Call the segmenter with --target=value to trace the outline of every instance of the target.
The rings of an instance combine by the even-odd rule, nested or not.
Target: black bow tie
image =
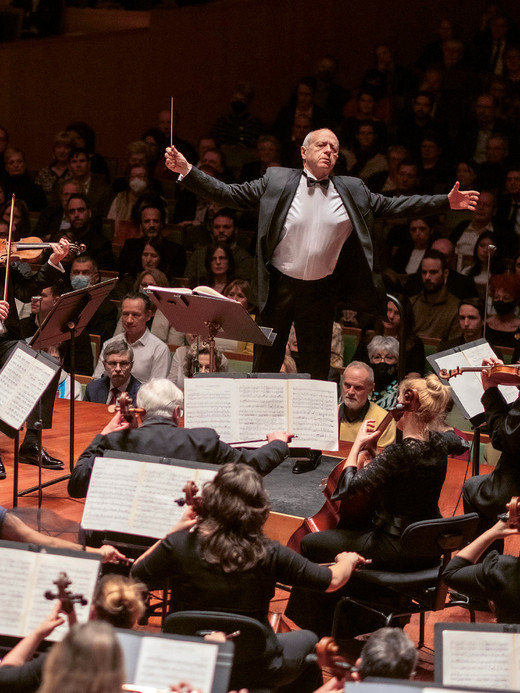
[[[318,180],[311,178],[308,176],[306,176],[307,180],[307,187],[310,188],[314,187],[317,185],[321,186],[325,189],[328,189],[329,183],[329,178]]]

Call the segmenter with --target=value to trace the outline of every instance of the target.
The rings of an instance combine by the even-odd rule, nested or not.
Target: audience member
[[[397,189],[398,185],[397,176],[398,166],[410,155],[404,146],[398,145],[390,145],[387,150],[386,157],[387,164],[386,169],[370,176],[367,182],[368,187],[372,192],[392,193]]]
[[[102,174],[110,184],[110,172],[106,161],[103,156],[96,152],[96,134],[93,128],[84,121],[75,121],[69,123],[65,129],[73,136],[75,148],[85,148],[89,156],[91,164],[91,172],[94,174]]]
[[[183,366],[184,372],[184,378],[192,378],[197,373],[210,373],[210,351],[209,346],[205,345],[198,347],[194,342],[189,348],[186,353]],[[223,355],[220,349],[216,347],[214,352],[215,362],[215,372],[227,372],[227,361],[224,365],[223,359]]]
[[[367,351],[370,365],[374,373],[374,388],[370,396],[370,400],[382,408],[388,410],[393,408],[397,401],[398,387],[399,341],[393,336],[375,335],[367,346]]]
[[[69,168],[73,179],[81,183],[83,189],[82,191],[87,197],[93,216],[102,218],[106,217],[113,197],[112,191],[105,178],[102,174],[92,174],[91,169],[91,162],[86,149],[76,148],[71,151],[70,155]]]
[[[135,164],[130,167],[127,181],[128,185],[127,189],[117,194],[111,204],[106,217],[115,221],[115,229],[113,243],[122,244],[129,238],[133,238],[138,237],[139,231],[133,224],[132,213],[132,209],[142,194],[150,190],[150,177],[148,169],[144,164]]]
[[[516,310],[520,302],[520,280],[516,275],[502,274],[491,277],[490,292],[493,302],[494,314],[488,317],[486,328],[486,338],[492,346],[512,348],[516,347],[520,338],[520,318],[516,315]]]
[[[338,59],[334,56],[329,54],[321,57],[317,63],[314,75],[316,81],[314,93],[314,103],[325,112],[328,120],[334,125],[338,125],[341,121],[343,117],[343,108],[349,96],[348,91],[342,86],[334,81],[338,66]]]
[[[86,385],[85,401],[96,402],[106,404],[115,404],[120,394],[126,391],[132,400],[132,404],[136,406],[136,395],[141,383],[131,374],[134,358],[132,347],[121,337],[119,340],[112,340],[103,351],[103,364],[105,371],[102,376],[91,381]]]
[[[69,230],[71,225],[66,210],[67,204],[69,199],[72,194],[83,194],[83,188],[81,184],[73,180],[63,179],[56,184],[53,196],[54,199],[48,207],[41,211],[34,230],[34,234],[46,242],[51,238],[59,237],[60,233]]]
[[[24,152],[20,149],[13,147],[9,147],[4,151],[5,175],[3,182],[5,186],[6,195],[9,200],[14,193],[16,200],[24,201],[30,211],[39,212],[47,206],[47,200],[42,187],[34,182],[31,175],[28,170]]]
[[[273,135],[260,135],[256,143],[258,159],[244,164],[238,178],[238,182],[252,181],[263,176],[269,166],[276,166],[280,165],[280,143]]]
[[[35,178],[35,183],[41,187],[46,195],[50,196],[58,182],[72,177],[69,168],[69,159],[72,148],[72,137],[65,131],[61,131],[56,136],[53,145],[53,160],[49,165],[40,169]]]
[[[305,116],[311,120],[311,131],[328,126],[328,121],[326,112],[314,103],[314,98],[316,87],[316,80],[312,77],[302,77],[298,83],[288,105],[284,107],[280,110],[273,126],[273,132],[280,142],[284,145],[291,140],[291,135],[297,117],[301,115]]]
[[[153,335],[147,327],[147,322],[151,317],[152,312],[150,300],[147,295],[141,293],[137,294],[129,294],[123,298],[121,315],[124,332],[123,336],[128,344],[132,346],[134,353],[134,359],[132,371],[132,375],[142,383],[147,382],[153,378],[162,378],[167,376],[170,364],[170,353],[167,345],[158,338]],[[118,334],[106,341],[93,374],[95,378],[101,377],[105,371],[104,365],[105,357],[105,350],[111,346],[113,342],[121,340],[121,335]]]
[[[377,142],[377,138],[373,123],[369,121],[359,122],[356,132],[354,144],[350,147],[340,149],[346,160],[347,170],[349,175],[359,177],[365,182],[372,176],[387,170],[387,162],[385,156],[381,153]]]
[[[205,261],[205,268],[206,272],[205,284],[221,293],[229,282],[234,279],[234,262],[233,253],[230,247],[227,243],[219,241],[215,246],[208,246],[206,250]]]
[[[489,231],[484,231],[478,236],[473,253],[473,263],[463,270],[463,274],[473,278],[477,288],[480,298],[485,301],[486,299],[487,288],[491,275],[505,272],[505,265],[500,255],[494,254],[495,242],[495,234]]]
[[[344,370],[340,385],[341,389],[341,402],[338,409],[338,415],[340,431],[338,439],[352,442],[354,441],[363,422],[367,420],[374,420],[378,426],[388,413],[369,398],[374,390],[375,377],[373,369],[365,363],[358,361],[352,361]],[[392,421],[382,434],[377,443],[381,448],[394,442],[396,433],[395,422]]]
[[[417,334],[421,336],[440,338],[442,341],[457,336],[461,333],[458,321],[458,298],[448,291],[446,284],[449,273],[445,256],[437,250],[430,250],[425,254],[421,263],[421,271],[422,289],[420,293],[410,298],[413,309]]]
[[[88,251],[89,255],[93,258],[100,269],[112,269],[114,263],[111,244],[107,237],[102,232],[100,220],[93,219],[87,198],[83,193],[75,193],[70,195],[66,207],[66,213],[70,222],[70,228],[64,232],[71,241],[79,245],[84,244]],[[55,237],[61,237],[62,233],[58,231]]]
[[[231,98],[230,111],[225,115],[218,118],[214,123],[211,129],[211,134],[216,140],[218,145],[239,145],[248,148],[253,148],[265,128],[260,120],[249,112],[249,106],[254,96],[254,92],[249,82],[240,82],[236,87]]]
[[[459,272],[470,265],[477,239],[482,232],[487,231],[494,232],[494,227],[493,220],[496,204],[496,198],[493,192],[485,190],[481,191],[479,199],[471,221],[464,221],[459,224],[451,235],[450,239],[455,245],[455,253],[457,257],[457,269]]]

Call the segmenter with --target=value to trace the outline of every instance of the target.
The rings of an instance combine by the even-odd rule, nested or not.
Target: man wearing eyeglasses
[[[134,406],[137,392],[141,384],[131,373],[133,362],[133,348],[122,338],[107,345],[103,355],[103,361],[105,373],[101,378],[93,380],[86,386],[85,401],[107,404],[112,404],[116,402],[119,395],[123,392],[127,392],[131,398]]]

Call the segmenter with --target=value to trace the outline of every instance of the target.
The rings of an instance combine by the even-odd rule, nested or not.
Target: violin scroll
[[[191,506],[198,516],[203,510],[203,501],[202,496],[198,495],[199,489],[195,482],[190,480],[186,484],[183,489],[185,496],[177,499],[174,501],[178,506],[182,507],[185,505]]]
[[[121,415],[128,423],[140,426],[142,422],[142,418],[146,413],[145,409],[134,407],[132,403],[132,399],[127,392],[122,392],[117,399],[116,403],[108,406],[108,409],[110,413],[120,412]]]
[[[338,646],[332,637],[324,637],[316,644],[316,655],[310,655],[315,662],[316,660],[321,669],[325,668],[331,671],[332,676],[340,680],[344,679],[347,673],[353,669],[344,657],[338,654],[339,650]]]
[[[67,589],[72,583],[66,572],[60,572],[57,579],[53,583],[57,588],[57,593],[48,590],[44,593],[45,599],[50,600],[59,599],[62,604],[62,611],[67,614],[70,626],[74,625],[77,621],[75,610],[75,604],[79,604],[85,606],[88,602],[83,594],[74,594],[71,590]]]

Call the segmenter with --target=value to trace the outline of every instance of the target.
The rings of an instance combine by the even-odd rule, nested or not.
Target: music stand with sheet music
[[[480,400],[484,392],[479,373],[471,373],[467,372],[444,381],[449,384],[454,402],[473,426],[474,438],[472,461],[472,476],[479,475],[480,428],[485,424],[484,408]],[[486,339],[482,338],[444,351],[433,354],[426,358],[439,378],[442,369],[452,370],[458,367],[477,367],[481,365],[482,359],[495,354]],[[499,389],[507,402],[511,403],[518,398],[518,389],[514,386],[499,385]]]
[[[200,637],[158,633],[139,632],[126,629],[115,628],[116,634],[123,652],[127,677],[125,682],[136,685],[135,691],[144,688],[148,690],[158,690],[177,683],[181,680],[186,680],[190,675],[186,669],[187,659],[185,655],[187,645],[193,647],[198,661],[205,661],[204,651],[210,645],[218,647],[211,689],[210,693],[227,693],[233,664],[234,644],[230,641],[215,643],[209,643]],[[145,671],[140,680],[136,680],[138,675],[142,644],[147,638],[150,642],[149,651],[155,652],[158,648],[165,659],[164,665],[171,667],[171,671],[166,674],[166,679],[161,667],[155,661],[153,666],[144,667]],[[168,655],[168,649],[173,655],[182,646],[184,650],[180,657],[182,667],[184,671],[175,672],[176,680],[169,680],[168,675],[174,675],[175,663],[170,662]],[[197,687],[190,679],[189,683]]]
[[[264,346],[271,346],[276,336],[271,328],[261,327],[255,322],[241,304],[234,300],[221,296],[179,288],[166,288],[155,286],[148,286],[146,290],[152,300],[167,318],[169,323],[178,331],[184,333],[189,333],[200,336],[209,343],[210,353],[210,372],[216,372],[214,353],[216,335],[223,338],[253,343]]]
[[[70,358],[71,365],[70,372],[70,380],[69,455],[69,465],[71,473],[74,466],[74,431],[75,409],[74,391],[75,385],[75,339],[86,327],[98,308],[114,287],[117,282],[115,278],[81,289],[62,294],[55,303],[30,342],[30,346],[36,349],[42,349],[58,344],[67,340],[71,339]],[[44,487],[52,485],[68,478],[71,474],[43,483]],[[39,489],[40,485],[23,490],[18,495],[24,495]]]
[[[24,342],[20,341],[10,355],[0,372],[0,430],[9,437],[14,438],[13,508],[17,506],[18,492],[19,448],[19,432],[28,417],[37,405],[45,391],[59,370],[59,366],[54,359],[46,354],[37,352],[32,349]],[[39,483],[41,486],[41,464],[39,470]],[[41,428],[38,432],[41,447]],[[38,501],[41,507],[41,490]]]

